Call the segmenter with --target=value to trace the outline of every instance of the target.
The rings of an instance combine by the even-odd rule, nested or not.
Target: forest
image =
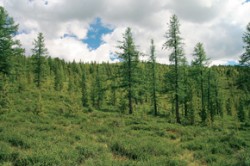
[[[18,29],[18,25],[3,7],[0,7],[0,165],[160,165],[250,165],[250,23],[246,26],[246,30],[242,37],[244,44],[244,53],[239,56],[239,65],[229,66],[210,66],[203,43],[197,43],[194,49],[192,63],[188,63],[185,57],[180,29],[181,24],[176,14],[171,17],[166,31],[163,49],[170,50],[171,54],[165,56],[170,59],[171,65],[157,63],[154,40],[151,40],[150,55],[146,55],[149,60],[141,61],[139,56],[144,56],[137,48],[131,28],[127,28],[123,35],[121,42],[117,42],[120,52],[116,52],[120,62],[114,63],[105,62],[101,63],[68,62],[62,59],[50,57],[46,47],[43,33],[39,33],[33,43],[32,56],[27,56],[19,41],[14,39]]]

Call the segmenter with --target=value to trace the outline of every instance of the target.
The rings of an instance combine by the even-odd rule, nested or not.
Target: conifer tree
[[[226,107],[227,115],[232,116],[232,99],[230,98],[228,98],[226,102]]]
[[[215,78],[212,78],[211,73],[211,69],[208,69],[207,85],[207,110],[210,115],[210,119],[212,123],[214,121],[215,111],[214,104],[214,100],[213,102],[214,97],[212,97],[213,94],[212,93],[213,87],[212,82],[211,80]]]
[[[156,97],[157,90],[157,86],[156,79],[157,81],[156,74],[156,63],[155,48],[154,41],[152,38],[151,42],[150,53],[150,69],[151,71],[150,86],[151,100],[153,108],[154,114],[156,117],[158,113],[157,106],[157,95]]]
[[[244,53],[240,56],[240,61],[239,61],[241,65],[245,65],[241,68],[240,73],[240,74],[237,81],[238,88],[244,91],[246,96],[244,100],[245,100],[246,105],[250,106],[250,78],[249,80],[250,76],[250,22],[249,22],[246,28],[246,32],[244,33],[242,38],[245,45],[243,48],[245,49]]]
[[[11,62],[11,58],[14,54],[15,55],[22,53],[19,51],[24,51],[20,48],[20,44],[18,40],[15,40],[13,39],[18,30],[18,25],[14,22],[13,18],[9,16],[6,10],[1,6],[0,7],[0,74],[9,74],[10,72]]]
[[[58,62],[55,69],[55,90],[60,91],[63,89],[63,72],[62,65]]]
[[[44,78],[44,71],[45,59],[48,54],[48,52],[45,46],[44,39],[44,37],[42,33],[39,33],[37,38],[38,39],[34,40],[33,46],[34,44],[34,48],[32,50],[33,54],[32,57],[34,61],[34,66],[35,82],[37,87],[40,88],[42,82]]]
[[[168,30],[165,37],[166,37],[167,40],[163,46],[166,49],[170,49],[171,51],[170,57],[169,58],[170,62],[172,62],[174,66],[174,69],[172,70],[173,74],[174,86],[174,103],[176,119],[177,123],[181,123],[180,112],[179,114],[179,109],[180,85],[180,67],[182,63],[182,61],[184,57],[184,53],[182,45],[183,45],[181,36],[180,35],[180,28],[179,30],[180,24],[178,18],[176,15],[173,15],[170,19],[169,29]]]
[[[192,90],[190,84],[191,84],[190,81],[191,80],[189,75],[188,66],[187,62],[184,62],[184,64],[182,68],[183,74],[181,75],[183,75],[182,79],[183,85],[181,89],[182,89],[182,96],[181,94],[184,110],[184,114],[185,118],[188,118],[188,114],[190,114],[188,112],[190,108],[189,107],[191,106],[189,106],[192,99]]]
[[[245,43],[244,49],[245,47],[245,51],[240,57],[240,64],[245,65],[250,65],[250,23],[248,23],[246,30],[246,31],[243,36],[242,38],[244,43]]]
[[[122,62],[120,70],[121,77],[121,86],[126,92],[127,98],[128,100],[129,114],[132,114],[133,112],[133,101],[135,98],[135,88],[138,82],[137,73],[136,75],[137,70],[137,66],[139,59],[139,53],[136,49],[136,48],[132,34],[131,29],[132,28],[127,28],[123,37],[124,41],[120,42],[121,44],[118,48],[123,51],[120,53],[118,53],[119,57],[120,58]]]
[[[89,106],[88,97],[87,86],[87,82],[85,70],[83,70],[82,75],[81,87],[82,95],[82,103],[83,107],[88,107]]]
[[[239,118],[240,122],[244,122],[246,117],[244,109],[244,104],[243,100],[240,100],[237,112],[238,120]]]
[[[100,109],[102,104],[104,93],[104,91],[102,85],[101,75],[99,69],[99,68],[97,65],[96,71],[95,82],[95,86],[94,84],[95,88],[94,88],[96,99],[96,106],[99,110]]]
[[[13,56],[17,55],[21,55],[22,51],[24,50],[20,48],[20,44],[19,41],[14,39],[14,37],[18,30],[18,25],[14,22],[13,18],[9,16],[6,10],[1,6],[0,7],[0,109],[4,109],[8,107],[9,100],[8,96],[8,92],[7,77],[10,75],[11,71],[12,64],[11,60]]]
[[[199,86],[201,97],[201,110],[200,114],[202,122],[204,123],[206,121],[207,117],[207,113],[205,103],[205,92],[204,88],[205,76],[205,67],[207,64],[208,59],[207,59],[205,51],[202,43],[197,43],[197,45],[195,46],[193,55],[195,59],[193,60],[192,65],[196,68],[199,75],[198,80],[199,78],[199,82],[200,88]]]
[[[110,99],[109,103],[114,106],[116,106],[117,102],[117,77],[118,79],[117,74],[117,70],[113,70],[116,69],[117,69],[117,65],[113,64],[113,68],[109,63],[106,65],[107,75],[108,78],[106,79],[110,81],[110,86],[109,86],[111,93]]]

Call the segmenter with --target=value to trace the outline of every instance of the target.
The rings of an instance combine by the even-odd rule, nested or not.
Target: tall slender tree
[[[198,72],[199,76],[198,78],[199,80],[201,99],[201,110],[200,114],[202,122],[204,123],[206,121],[207,117],[207,115],[205,103],[205,94],[204,90],[205,74],[205,65],[207,65],[207,63],[208,59],[207,59],[205,51],[202,43],[197,43],[194,49],[194,54],[193,52],[194,60],[192,61],[192,65],[196,67],[196,71]]]
[[[240,57],[240,63],[243,65],[250,65],[250,23],[248,23],[246,30],[246,31],[243,36],[242,38],[244,43],[245,43],[244,49],[245,47],[245,51]]]
[[[184,56],[183,46],[182,39],[180,35],[180,25],[178,17],[175,15],[173,15],[170,19],[169,28],[165,36],[167,41],[164,43],[163,48],[171,50],[171,53],[169,58],[170,62],[172,62],[174,66],[173,72],[174,88],[174,95],[175,111],[176,119],[177,123],[181,123],[181,120],[179,110],[179,99],[180,93],[179,95],[180,87],[180,67],[182,63]]]
[[[32,50],[33,54],[32,57],[34,61],[34,65],[35,81],[37,87],[40,88],[42,80],[43,80],[44,75],[44,71],[45,59],[48,54],[47,48],[45,46],[43,33],[39,33],[37,39],[33,41],[34,48]]]
[[[8,74],[10,73],[11,61],[11,57],[19,53],[24,50],[20,49],[20,45],[19,41],[14,39],[14,37],[18,30],[18,25],[14,22],[13,18],[9,16],[7,12],[4,8],[0,6],[0,74]]]
[[[241,68],[240,73],[237,81],[238,87],[238,88],[244,91],[245,93],[245,99],[244,103],[242,100],[242,104],[246,104],[246,105],[250,106],[250,70],[250,22],[249,22],[246,28],[246,32],[244,33],[242,38],[245,45],[243,48],[245,49],[245,51],[240,57],[240,61],[239,61],[241,65],[245,65]]]
[[[18,25],[14,22],[13,18],[9,16],[6,10],[1,6],[0,7],[0,109],[3,109],[8,108],[9,99],[8,98],[8,92],[7,77],[11,72],[12,63],[11,60],[14,55],[18,55],[22,53],[23,49],[20,48],[20,44],[19,41],[14,39],[14,37],[18,30]]]
[[[63,89],[63,68],[61,62],[56,59],[55,67],[56,65],[55,71],[54,86],[55,90],[60,91]]]
[[[121,87],[123,87],[126,92],[128,101],[129,113],[130,114],[134,113],[133,112],[133,99],[135,99],[135,93],[134,91],[138,81],[136,80],[138,79],[137,76],[136,71],[137,73],[137,67],[139,59],[139,53],[136,49],[136,45],[135,45],[131,30],[131,28],[127,28],[123,37],[124,40],[120,42],[121,44],[118,48],[123,51],[120,53],[118,53],[119,57],[121,60],[122,61],[120,73],[122,78],[121,79],[122,84]]]
[[[103,101],[104,95],[104,91],[102,83],[103,79],[102,81],[101,75],[99,69],[98,65],[97,67],[96,65],[96,73],[95,78],[94,82],[95,80],[94,86],[95,86],[94,88],[96,100],[96,107],[97,109],[101,109],[101,106]]]
[[[152,104],[155,117],[156,115],[157,117],[158,112],[157,105],[157,95],[156,97],[157,89],[157,84],[156,79],[157,81],[156,74],[156,63],[155,48],[154,41],[152,38],[151,42],[150,51],[150,69],[151,73],[150,84],[151,88],[150,86],[151,100]]]
[[[88,95],[87,86],[87,82],[85,70],[83,70],[82,75],[81,89],[82,91],[82,106],[84,107],[88,107],[89,106]]]

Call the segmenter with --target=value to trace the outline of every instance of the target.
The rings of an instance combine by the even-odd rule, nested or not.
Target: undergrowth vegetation
[[[193,125],[188,126],[168,123],[168,116],[162,116],[155,117],[142,110],[138,110],[134,115],[130,115],[106,109],[102,111],[84,109],[77,105],[77,103],[65,107],[60,100],[68,100],[69,104],[75,100],[68,96],[63,96],[58,93],[52,94],[46,92],[39,94],[43,96],[43,107],[38,114],[35,110],[37,102],[33,102],[32,98],[39,95],[38,91],[33,91],[13,96],[17,100],[13,100],[12,107],[17,109],[10,110],[1,114],[0,119],[0,164],[5,166],[10,165],[20,166],[27,165],[179,165],[250,165],[250,129],[249,124],[235,121],[231,116],[224,116],[223,120],[217,120],[209,126]]]

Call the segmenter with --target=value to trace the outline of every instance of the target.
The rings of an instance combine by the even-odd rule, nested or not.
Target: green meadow
[[[16,165],[14,166],[33,165],[101,165],[151,165],[190,165],[194,166],[205,165],[233,165],[237,166],[242,165],[250,165],[250,124],[237,122],[232,117],[226,116],[221,120],[217,120],[212,124],[208,126],[197,125],[187,126],[168,123],[167,115],[162,112],[161,116],[155,117],[144,111],[138,111],[131,115],[122,113],[108,109],[100,111],[96,110],[83,109],[76,104],[73,108],[68,108],[60,100],[75,101],[69,96],[65,96],[60,93],[53,93],[44,92],[40,94],[44,98],[40,112],[37,112],[37,103],[32,99],[39,95],[37,91],[28,91],[23,94],[12,96],[17,99],[12,103],[12,107],[18,107],[18,109],[0,113],[0,164],[5,166]]]

